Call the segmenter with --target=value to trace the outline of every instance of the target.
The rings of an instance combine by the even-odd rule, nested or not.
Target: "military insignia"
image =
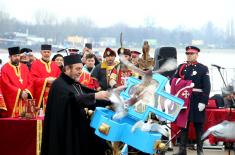
[[[191,76],[193,76],[197,74],[197,71],[193,71]]]
[[[107,55],[110,55],[110,51],[107,51]]]

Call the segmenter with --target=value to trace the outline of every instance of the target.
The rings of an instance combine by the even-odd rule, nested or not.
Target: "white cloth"
[[[203,103],[199,103],[198,106],[198,108],[200,112],[204,110],[205,108],[205,104]]]

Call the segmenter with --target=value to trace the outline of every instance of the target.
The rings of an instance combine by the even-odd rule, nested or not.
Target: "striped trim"
[[[42,120],[37,120],[36,124],[37,122],[36,126],[37,124],[36,133],[36,155],[40,155],[41,148],[42,136]]]
[[[42,101],[44,93],[46,88],[47,82],[47,77],[44,81],[43,87],[41,93],[38,104],[38,108],[40,108],[40,104]]]
[[[17,95],[15,101],[13,110],[11,116],[11,117],[15,117],[15,112],[18,105],[20,94],[21,90],[19,89],[18,88]],[[18,108],[19,108],[19,107],[18,106]]]
[[[41,58],[40,60],[42,64],[43,63],[45,66],[47,72],[50,73],[51,71],[51,63],[52,61],[47,62],[49,63],[44,62]]]
[[[20,69],[21,65],[19,62],[19,65],[17,67],[19,68],[19,72],[17,71],[16,66],[12,65],[9,61],[8,63],[14,70],[16,76],[20,78],[21,76],[21,71],[20,73],[21,69],[20,71],[21,67]]]

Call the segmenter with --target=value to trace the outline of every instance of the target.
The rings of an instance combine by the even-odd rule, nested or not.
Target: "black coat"
[[[90,148],[96,145],[93,143],[103,139],[101,139],[94,135],[94,131],[89,125],[90,121],[84,111],[84,107],[88,107],[93,109],[96,105],[94,91],[75,83],[72,79],[63,73],[62,73],[60,77],[53,83],[49,93],[45,116],[42,140],[41,155],[88,155],[93,154],[98,150],[94,149],[87,149],[90,144]]]
[[[101,67],[102,63],[100,64],[98,64],[94,69],[91,75],[93,77],[98,81],[100,86],[102,90],[106,90],[110,88],[111,88],[108,83],[107,77],[106,68],[103,68]]]
[[[201,112],[199,111],[198,106],[199,103],[203,103],[206,105],[207,105],[209,97],[211,87],[210,83],[209,72],[207,67],[200,63],[189,64],[185,63],[180,65],[179,65],[178,69],[174,76],[174,77],[178,78],[182,78],[186,80],[192,80],[192,81],[194,84],[194,88],[199,89],[200,89],[204,92],[199,92],[193,91],[190,101],[190,108],[189,117],[189,121],[200,123],[203,123],[205,120],[205,110],[204,110]]]

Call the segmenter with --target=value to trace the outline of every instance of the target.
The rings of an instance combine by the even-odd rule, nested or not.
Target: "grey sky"
[[[55,15],[56,19],[63,19],[67,17],[74,19],[77,17],[87,17],[94,21],[99,26],[103,27],[115,24],[121,22],[128,24],[128,25],[137,27],[143,25],[144,21],[147,17],[151,18],[154,22],[156,26],[160,26],[171,29],[180,25],[181,26],[187,28],[199,28],[209,21],[213,22],[217,27],[226,28],[228,21],[235,18],[235,0],[161,0],[163,1],[157,0],[39,0],[0,0],[0,10],[7,12],[13,17],[23,21],[32,21],[36,11],[39,10],[45,10]]]

